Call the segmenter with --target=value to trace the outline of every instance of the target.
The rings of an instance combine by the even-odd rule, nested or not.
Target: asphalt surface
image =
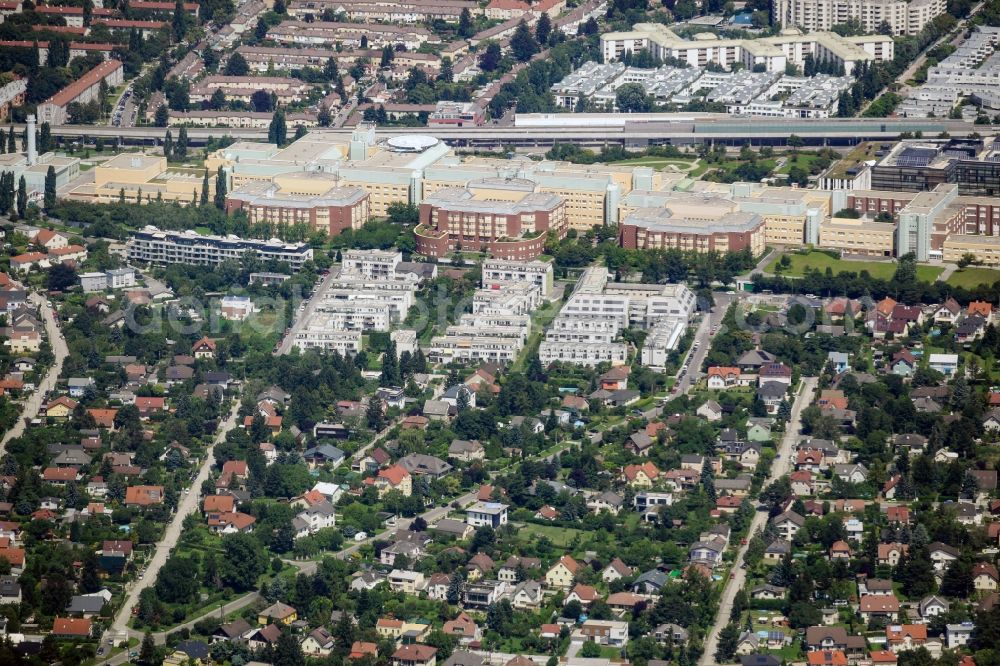
[[[322,300],[323,295],[336,275],[332,270],[331,273],[323,278],[322,284],[315,288],[309,299],[302,302],[305,306],[304,309],[295,309],[292,314],[293,320],[287,335],[281,340],[275,353],[278,354],[288,354],[291,350],[295,336],[301,329],[315,311],[318,303]]]
[[[196,511],[200,505],[201,485],[209,476],[214,460],[214,447],[225,439],[227,433],[236,426],[240,401],[236,400],[227,419],[222,423],[212,443],[206,451],[205,458],[192,484],[181,497],[176,511],[163,536],[158,542],[153,556],[147,564],[145,574],[128,587],[125,600],[108,631],[113,635],[119,635],[127,631],[132,636],[141,637],[142,632],[128,630],[128,622],[137,603],[141,592],[155,583],[159,571],[166,562],[173,547],[180,539],[184,520],[188,515]],[[111,661],[106,663],[122,663]]]
[[[47,392],[54,390],[62,370],[63,363],[68,354],[68,348],[60,329],[55,320],[53,312],[44,297],[37,293],[33,292],[29,296],[30,301],[39,308],[46,330],[48,340],[55,358],[54,362],[33,393],[25,400],[21,414],[13,427],[5,433],[0,443],[0,457],[4,454],[7,443],[11,440],[21,436],[26,428],[25,418],[33,418],[38,414]]]
[[[734,600],[738,591],[744,587],[746,580],[746,571],[743,566],[749,542],[749,537],[746,545],[741,545],[734,559],[731,578],[727,580],[723,589],[715,622],[704,642],[704,651],[698,666],[714,666],[718,663],[715,658],[720,632],[729,622]],[[801,430],[801,416],[803,409],[811,403],[818,381],[816,377],[803,378],[793,404],[792,415],[772,466],[766,485],[776,480],[790,471],[791,455]],[[756,511],[752,520],[748,534],[752,536],[763,528],[768,518],[768,511]]]

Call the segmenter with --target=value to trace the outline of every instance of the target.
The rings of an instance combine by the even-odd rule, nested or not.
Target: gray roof
[[[104,598],[94,595],[77,595],[72,597],[70,604],[67,608],[67,612],[72,613],[99,613],[104,606],[105,602]]]
[[[450,655],[448,659],[443,662],[442,666],[483,666],[484,662],[484,658],[471,652],[457,650]]]
[[[412,474],[420,474],[441,475],[446,473],[452,469],[452,465],[436,457],[425,454],[413,453],[400,459],[397,463]]]
[[[442,416],[446,416],[449,414],[451,407],[448,403],[441,400],[427,400],[424,404],[423,412],[425,415]]]

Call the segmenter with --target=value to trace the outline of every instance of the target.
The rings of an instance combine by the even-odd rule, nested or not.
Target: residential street
[[[4,454],[6,445],[9,441],[22,435],[26,426],[25,418],[34,418],[38,412],[44,399],[45,394],[54,389],[61,373],[63,363],[68,354],[68,350],[65,340],[59,327],[56,323],[52,310],[43,296],[37,293],[33,292],[28,296],[32,303],[38,306],[46,328],[47,337],[53,352],[55,360],[49,370],[33,392],[24,403],[22,413],[13,427],[5,433],[0,443],[0,457]]]
[[[155,582],[160,568],[165,564],[171,550],[179,541],[185,517],[191,513],[197,511],[200,504],[201,486],[208,477],[214,461],[213,453],[215,445],[225,440],[226,434],[236,426],[240,402],[236,400],[228,417],[221,425],[212,444],[206,451],[205,458],[190,488],[182,495],[176,512],[157,545],[153,556],[147,565],[144,576],[130,586],[124,602],[119,610],[109,631],[114,636],[119,635],[128,630],[127,625],[141,592]],[[132,632],[140,636],[142,632]]]
[[[715,657],[720,632],[728,623],[736,593],[745,586],[746,570],[742,568],[748,545],[744,545],[739,548],[732,566],[733,577],[726,581],[720,600],[719,608],[714,625],[706,637],[703,654],[699,662],[699,666],[713,666],[717,663]],[[818,381],[817,377],[803,378],[792,408],[792,416],[778,450],[777,456],[772,465],[771,472],[765,486],[789,472],[792,452],[798,439],[801,428],[801,414],[804,408],[811,403]],[[754,514],[748,534],[752,536],[763,528],[768,518],[768,511],[758,511]]]

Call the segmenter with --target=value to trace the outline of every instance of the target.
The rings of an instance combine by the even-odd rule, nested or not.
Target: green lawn
[[[991,285],[998,280],[1000,280],[1000,271],[991,269],[974,267],[956,270],[946,281],[948,285],[970,289],[976,288],[981,284]]]
[[[674,158],[648,157],[641,157],[617,161],[612,164],[621,165],[648,166],[660,170],[671,164],[681,170],[685,170],[691,166],[693,160],[686,160]]]
[[[518,532],[518,536],[525,540],[531,540],[536,537],[546,536],[554,546],[562,548],[566,547],[579,535],[582,541],[586,541],[589,535],[581,530],[553,526],[549,526],[526,523]]]
[[[834,274],[844,271],[859,272],[866,269],[871,276],[877,279],[891,279],[896,269],[896,264],[890,261],[880,262],[852,261],[838,259],[822,252],[811,252],[807,254],[787,254],[791,261],[791,267],[782,272],[783,276],[802,277],[808,267],[824,271],[829,267]],[[917,277],[922,281],[933,282],[944,269],[940,267],[921,265],[917,267]],[[779,255],[767,268],[767,272],[774,272],[780,257]]]
[[[798,166],[809,173],[813,161],[817,160],[819,156],[808,154],[799,154],[796,161],[794,161],[791,155],[786,156],[786,163],[780,168],[775,171],[775,173],[784,174],[788,174],[790,169],[795,166]]]

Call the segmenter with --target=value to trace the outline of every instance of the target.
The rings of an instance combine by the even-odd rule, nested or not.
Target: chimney
[[[36,135],[36,118],[34,114],[29,114],[26,119],[27,143],[27,161],[29,166],[34,166],[37,162]]]

